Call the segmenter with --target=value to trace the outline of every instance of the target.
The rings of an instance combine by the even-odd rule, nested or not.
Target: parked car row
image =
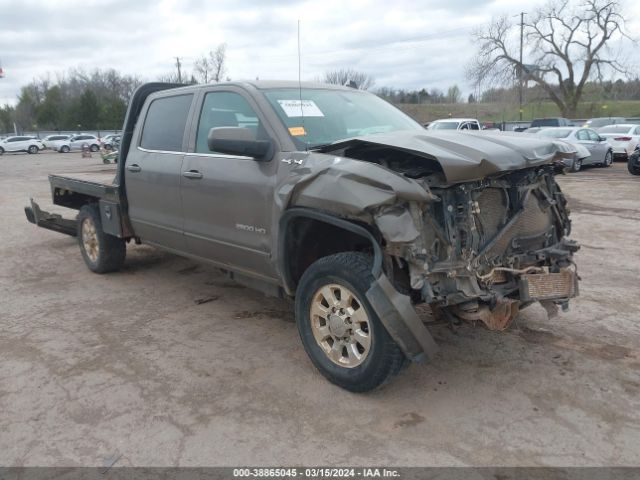
[[[34,136],[11,136],[0,138],[0,155],[6,152],[26,152],[32,154],[38,153],[40,150],[49,149],[62,153],[66,153],[75,150],[81,150],[85,144],[91,152],[96,152],[101,148],[108,150],[118,149],[120,142],[120,134],[108,134],[101,138],[91,134],[53,134],[47,136],[42,140]]]

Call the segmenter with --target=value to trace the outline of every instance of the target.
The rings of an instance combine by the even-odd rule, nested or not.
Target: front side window
[[[152,150],[174,152],[178,152],[182,151],[183,138],[187,120],[193,96],[193,94],[182,95],[167,97],[163,97],[153,100],[148,108],[140,142],[140,147]]]
[[[598,142],[600,141],[600,136],[593,130],[587,130],[589,138],[591,141]]]
[[[266,136],[256,113],[244,97],[237,93],[224,91],[206,93],[200,115],[197,132],[195,153],[214,153],[209,150],[208,145],[208,137],[209,131],[213,128],[224,127],[238,127],[247,128],[253,131],[256,138],[265,138]]]

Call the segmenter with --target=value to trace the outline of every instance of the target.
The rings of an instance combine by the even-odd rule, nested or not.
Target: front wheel
[[[28,151],[29,154],[35,154],[39,152],[39,148],[35,145],[30,145],[32,146],[29,146],[27,151]]]
[[[77,220],[77,235],[81,252],[84,260],[88,268],[95,273],[105,273],[119,270],[122,266],[124,262],[126,254],[126,244],[125,240],[105,233],[102,228],[99,207],[95,204],[89,204],[81,207]]]
[[[68,153],[70,151],[70,147],[65,145],[61,147],[59,151],[62,153]]]
[[[371,273],[372,263],[370,256],[355,252],[343,252],[319,259],[306,270],[297,289],[295,310],[297,327],[305,350],[320,373],[333,383],[351,392],[366,392],[382,386],[398,374],[407,361],[405,356],[386,330],[366,298],[366,293],[374,280]]]
[[[612,165],[613,159],[613,154],[611,150],[609,150],[606,154],[604,160],[604,162],[600,165],[604,168],[610,167]]]
[[[92,144],[90,147],[90,151],[93,152],[97,152],[99,150],[99,146],[95,144]]]
[[[628,170],[630,174],[635,175],[640,175],[640,160],[638,157],[640,154],[636,155],[637,154],[632,154],[634,155],[629,156],[627,164]]]
[[[3,155],[5,152],[4,148],[0,147],[0,155]]]

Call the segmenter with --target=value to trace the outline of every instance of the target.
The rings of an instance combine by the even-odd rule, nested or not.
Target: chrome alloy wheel
[[[84,249],[87,255],[91,262],[96,263],[98,259],[99,251],[99,246],[98,239],[94,222],[91,218],[85,218],[82,223],[82,241]]]
[[[329,284],[319,289],[314,295],[311,303],[310,318],[313,335],[317,343],[329,359],[337,365],[348,368],[353,368],[362,364],[371,350],[372,335],[368,315],[361,301],[347,288],[338,284]]]

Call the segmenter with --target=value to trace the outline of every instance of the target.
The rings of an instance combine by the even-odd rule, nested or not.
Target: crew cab
[[[186,87],[159,83],[141,85],[133,95],[125,118],[116,177],[111,181],[50,175],[53,203],[79,212],[74,219],[46,212],[34,201],[24,209],[28,220],[41,227],[76,236],[87,268],[99,274],[118,270],[125,261],[127,242],[145,243],[219,267],[236,280],[271,295],[295,298],[295,316],[301,341],[312,362],[326,378],[349,391],[364,392],[384,384],[409,362],[433,359],[438,347],[415,307],[426,303],[436,316],[452,322],[460,320],[481,323],[494,330],[505,330],[521,308],[539,300],[551,312],[579,293],[573,254],[580,246],[567,238],[571,227],[565,198],[553,177],[563,169],[562,159],[576,154],[568,143],[530,136],[511,136],[480,132],[431,132],[373,94],[345,87],[309,83],[257,81]]]

